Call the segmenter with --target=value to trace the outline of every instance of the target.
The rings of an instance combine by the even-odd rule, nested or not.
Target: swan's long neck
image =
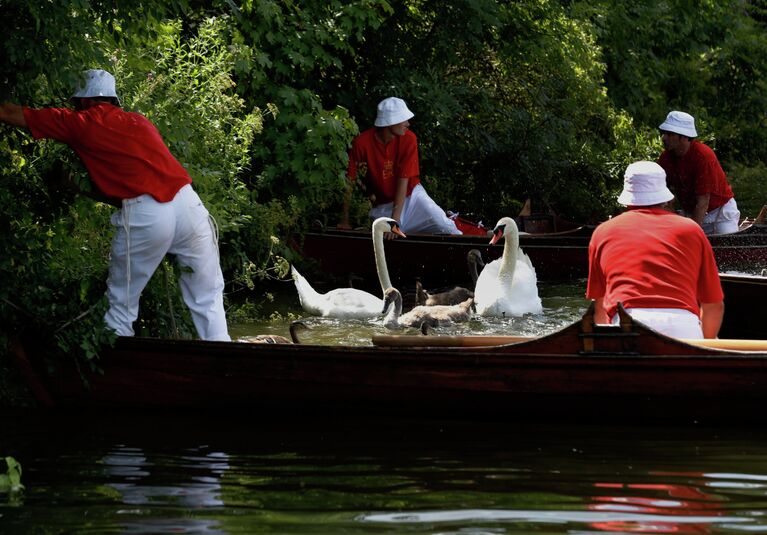
[[[402,311],[402,298],[400,294],[394,294],[392,297],[383,321],[384,326],[388,328],[393,329],[400,327],[399,318]]]
[[[321,301],[322,297],[298,271],[292,265],[291,267],[292,275],[299,295],[299,299],[304,309],[312,313],[321,314],[321,308],[319,302]]]
[[[519,247],[519,238],[518,233],[512,225],[504,235],[504,248],[502,256],[501,265],[499,269],[499,278],[504,278],[513,279],[516,266]]]
[[[392,286],[389,276],[384,247],[383,231],[379,229],[375,229],[373,233],[373,242],[375,259],[377,272],[382,291],[382,294],[388,288]]]
[[[473,250],[473,252],[467,257],[467,261],[469,273],[471,279],[474,286],[475,286],[479,275],[479,266],[484,267],[484,263],[481,258],[479,251]]]

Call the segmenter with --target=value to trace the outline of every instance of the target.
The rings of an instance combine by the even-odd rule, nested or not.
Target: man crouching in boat
[[[373,206],[369,213],[372,220],[382,217],[390,217],[399,222],[401,230],[405,233],[417,232],[447,234],[462,234],[454,222],[431,198],[420,183],[417,138],[409,128],[409,121],[414,115],[408,108],[404,100],[394,97],[389,97],[378,104],[375,126],[363,132],[354,139],[349,155],[348,179],[353,183],[360,174]],[[351,191],[350,187],[344,200],[342,221],[338,224],[339,228],[350,229],[348,213]],[[397,238],[394,233],[386,233],[387,240]]]
[[[725,173],[714,151],[696,139],[697,133],[693,116],[682,111],[671,111],[659,128],[665,149],[658,160],[658,164],[666,171],[668,185],[673,189],[685,215],[696,221],[703,229],[706,234],[726,234],[738,231],[740,215],[734,195]]]
[[[701,227],[692,220],[678,215],[668,210],[665,205],[674,198],[667,186],[665,171],[656,162],[641,161],[629,164],[624,177],[624,187],[617,202],[629,208],[626,212],[599,225],[592,235],[589,247],[589,272],[586,297],[596,300],[596,323],[618,323],[617,305],[620,301],[631,316],[661,333],[678,338],[717,338],[724,312],[723,293],[712,248]]]

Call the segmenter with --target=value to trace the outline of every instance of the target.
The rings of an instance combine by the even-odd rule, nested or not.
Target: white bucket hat
[[[396,97],[390,97],[381,101],[377,107],[377,116],[374,125],[377,127],[385,127],[401,123],[415,116],[408,108],[404,100]]]
[[[100,69],[91,69],[84,72],[84,76],[85,86],[79,84],[77,89],[72,98],[113,97],[119,100],[116,92],[114,76],[108,72]]]
[[[697,137],[697,133],[695,128],[695,124],[693,116],[687,113],[679,111],[671,111],[667,116],[664,122],[659,126],[659,130],[676,133],[691,138]]]
[[[657,163],[648,161],[637,161],[628,166],[624,175],[624,189],[616,201],[625,206],[650,206],[670,201],[674,196],[666,185],[666,174],[663,168]]]

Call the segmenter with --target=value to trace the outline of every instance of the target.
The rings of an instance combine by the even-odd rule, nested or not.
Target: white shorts
[[[704,218],[702,228],[706,234],[727,234],[736,232],[739,228],[740,213],[734,198],[733,198],[720,207],[708,212]]]
[[[628,308],[626,310],[631,317],[639,321],[649,327],[665,335],[676,338],[704,339],[700,318],[691,312],[685,309],[665,308]],[[617,313],[610,322],[615,325],[619,324],[619,317]]]
[[[413,190],[410,196],[406,196],[399,223],[401,230],[406,234],[415,232],[441,234],[462,234],[455,224],[426,192],[422,185],[418,184]],[[393,205],[392,202],[373,207],[368,214],[372,220],[382,217],[391,217]]]

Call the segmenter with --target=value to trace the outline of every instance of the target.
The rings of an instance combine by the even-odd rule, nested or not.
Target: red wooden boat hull
[[[767,352],[731,352],[689,345],[657,334],[628,319],[623,326],[595,326],[588,313],[583,320],[551,335],[522,343],[493,347],[409,347],[285,345],[120,338],[114,348],[105,348],[98,363],[99,373],[80,371],[69,362],[60,362],[55,370],[43,365],[41,356],[31,346],[16,342],[13,353],[26,379],[41,405],[96,408],[257,409],[256,415],[311,414],[417,415],[481,418],[488,416],[505,418],[563,417],[567,419],[601,420],[620,416],[626,421],[674,418],[690,420],[765,416],[763,407],[767,399]]]
[[[489,238],[470,236],[455,236],[410,234],[406,239],[387,241],[385,247],[390,276],[395,286],[405,288],[412,287],[417,276],[428,289],[448,285],[468,285],[470,281],[466,263],[468,252],[477,248],[486,262],[496,259],[502,254],[503,244],[489,245]],[[347,281],[350,275],[362,278],[360,287],[372,290],[378,288],[371,236],[369,232],[328,229],[293,237],[290,245],[305,258],[317,261],[318,272],[338,281]],[[531,259],[540,281],[570,280],[588,277],[588,244],[594,227],[585,226],[571,231],[548,234],[520,234],[520,246]],[[709,236],[720,271],[740,271],[753,272],[767,267],[767,225],[759,224],[734,234]]]
[[[390,276],[394,285],[400,287],[413,286],[415,278],[420,278],[424,285],[431,288],[447,285],[468,285],[470,281],[467,265],[467,257],[470,250],[478,249],[486,263],[502,256],[503,244],[489,245],[490,237],[417,234],[409,234],[406,239],[385,241],[385,252]],[[363,288],[374,289],[379,287],[373,253],[372,238],[369,232],[328,229],[320,232],[309,232],[301,236],[293,236],[291,246],[305,258],[316,261],[318,271],[332,279],[345,280],[351,275],[361,278]],[[587,276],[588,263],[587,248],[593,227],[584,227],[562,233],[534,235],[520,235],[520,244],[532,260],[539,280],[569,280]]]

